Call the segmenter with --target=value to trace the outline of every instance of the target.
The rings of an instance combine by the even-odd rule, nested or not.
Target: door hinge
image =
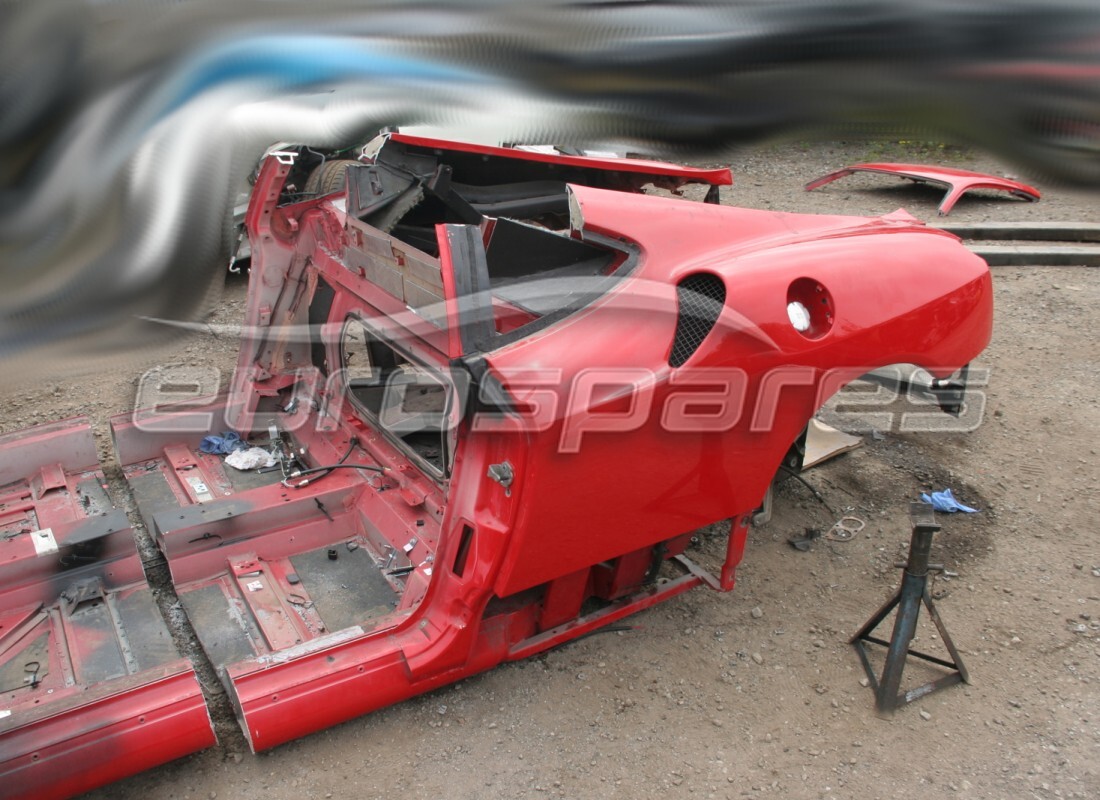
[[[500,484],[505,490],[505,496],[510,497],[510,489],[513,483],[515,475],[513,466],[507,460],[498,464],[491,464],[488,468],[487,476],[494,481]]]

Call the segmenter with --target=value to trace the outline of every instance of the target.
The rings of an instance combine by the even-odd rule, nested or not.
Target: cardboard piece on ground
[[[804,471],[843,453],[848,452],[862,446],[863,442],[861,438],[847,434],[814,418],[810,422],[806,440],[806,450],[803,467]]]

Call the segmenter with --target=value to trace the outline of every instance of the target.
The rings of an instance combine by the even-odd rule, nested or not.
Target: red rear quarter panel
[[[521,402],[554,395],[553,423],[527,437],[524,468],[515,488],[518,513],[496,592],[503,596],[585,566],[757,508],[783,456],[820,405],[845,383],[874,368],[897,363],[916,363],[942,378],[974,359],[990,340],[993,295],[987,266],[950,236],[927,229],[906,216],[880,219],[796,215],[629,197],[613,193],[577,189],[587,229],[633,241],[641,248],[639,265],[612,292],[566,320],[490,355],[489,362],[505,385]],[[684,367],[667,364],[677,324],[677,281],[695,272],[710,272],[725,281],[727,302],[717,324]],[[715,405],[716,384],[705,382],[712,367],[743,374],[736,420],[693,431],[669,431],[664,414],[696,392]],[[802,277],[821,283],[832,296],[836,319],[826,335],[810,340],[795,330],[787,318],[788,286]],[[591,421],[600,413],[630,417],[629,431],[592,431]],[[560,381],[551,389],[525,383],[524,372],[560,369]]]

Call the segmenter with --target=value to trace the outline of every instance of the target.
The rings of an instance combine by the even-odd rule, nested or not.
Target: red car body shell
[[[277,153],[263,162],[247,217],[253,260],[240,360],[228,396],[113,420],[117,456],[147,527],[165,556],[180,600],[226,689],[253,750],[262,750],[582,635],[700,585],[729,591],[746,545],[750,519],[782,462],[819,406],[845,383],[884,364],[916,363],[942,379],[969,363],[988,344],[993,298],[988,267],[950,235],[929,229],[903,213],[877,218],[814,216],[757,211],[636,194],[639,182],[725,184],[729,173],[632,162],[582,163],[585,169],[614,171],[617,190],[570,185],[568,231],[557,234],[526,225],[522,233],[554,247],[602,253],[610,265],[582,301],[543,315],[521,309],[494,287],[474,292],[468,281],[501,221],[435,225],[436,257],[349,214],[353,191],[281,203],[292,159]],[[82,704],[60,726],[24,710],[39,701],[36,684],[15,690],[13,713],[0,721],[1,777],[22,780],[16,797],[62,797],[207,745],[213,738],[191,671],[175,664],[178,685],[168,686],[131,667],[137,685],[120,682],[114,709]],[[447,462],[434,471],[356,400],[343,335],[358,325],[445,386],[453,411]],[[243,478],[198,446],[205,435],[228,428],[255,439],[269,430],[287,438],[313,471]],[[684,360],[673,356],[685,313],[683,283],[694,276],[719,289],[724,301],[709,329]],[[0,447],[0,475],[22,498],[49,473],[52,456],[28,462],[24,444],[57,436],[51,429],[19,435],[23,449]],[[453,152],[573,168],[575,159],[407,138],[392,140],[416,155]],[[717,577],[685,555],[692,530],[726,518],[731,526]],[[103,729],[124,716],[129,703],[141,722],[122,726],[109,770],[95,749],[80,757],[77,731]],[[67,576],[51,560],[39,560],[49,578],[38,601],[66,613]],[[177,740],[154,753],[140,727],[155,716],[170,732],[172,704],[183,709]],[[16,569],[0,589],[25,604],[42,581]],[[51,768],[26,771],[51,747],[72,755]],[[808,306],[813,325],[799,330],[788,310],[793,300]],[[545,296],[571,292],[584,280],[546,281]],[[494,329],[473,340],[469,320],[486,312]],[[407,291],[437,291],[440,303],[418,308]],[[446,198],[446,179],[439,170],[424,186]],[[0,670],[20,655],[4,641]],[[148,591],[136,573],[123,590]]]

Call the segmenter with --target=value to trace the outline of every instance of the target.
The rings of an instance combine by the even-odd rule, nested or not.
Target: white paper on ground
[[[235,451],[226,456],[225,463],[239,470],[247,470],[273,466],[276,462],[275,458],[265,449],[258,447],[253,447],[248,449]]]
[[[863,442],[861,438],[847,434],[814,418],[810,423],[806,439],[806,450],[804,460],[803,471],[841,454],[862,446]]]

